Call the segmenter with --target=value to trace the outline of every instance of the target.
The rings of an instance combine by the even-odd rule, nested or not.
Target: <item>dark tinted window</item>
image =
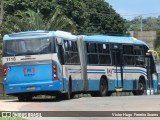
[[[125,54],[132,55],[133,53],[133,46],[129,45],[124,45],[123,48],[123,54]]]
[[[64,55],[64,63],[67,64],[80,64],[80,61],[78,51],[77,45],[76,41],[74,41],[64,40],[64,46],[65,50]]]
[[[144,66],[145,64],[144,51],[144,47],[142,46],[137,46],[139,45],[135,46],[134,47],[135,57],[136,65],[140,66]]]
[[[111,64],[111,61],[109,48],[109,44],[101,43],[86,43],[87,55],[87,63],[90,64],[95,64],[106,65]]]
[[[90,64],[98,64],[98,54],[88,54],[88,55],[87,59],[88,57],[87,61],[88,59],[87,63]]]
[[[98,46],[99,53],[103,53],[107,54],[108,53],[109,55],[109,45],[107,44],[103,44],[99,43]]]
[[[111,64],[110,52],[109,48],[109,44],[102,43],[98,43],[98,47],[99,59],[99,64],[105,64],[103,65]]]
[[[43,54],[47,54],[55,51],[51,51],[51,47],[55,48],[53,47],[55,46],[51,46],[51,39],[49,38],[36,38],[34,39],[28,39],[12,40],[4,41],[4,47],[3,56],[14,56],[29,55]]]
[[[97,53],[97,44],[95,43],[86,43],[87,53]]]
[[[135,55],[144,55],[144,50],[143,46],[134,46],[134,49]]]
[[[133,46],[131,45],[123,45],[123,55],[124,65],[135,65],[134,51]]]
[[[111,64],[111,62],[110,55],[99,55],[99,61],[100,59],[99,63],[102,64]]]

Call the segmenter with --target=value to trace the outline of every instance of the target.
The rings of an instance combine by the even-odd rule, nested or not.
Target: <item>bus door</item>
[[[111,51],[112,59],[112,65],[114,66],[113,70],[114,76],[115,81],[116,79],[115,88],[116,86],[116,91],[122,91],[123,85],[123,71],[122,56],[122,52],[121,45],[117,44],[113,44],[112,47]]]
[[[154,56],[156,61],[158,58],[158,53],[156,51],[152,50],[148,50],[148,52],[146,54],[146,59],[145,57],[146,61],[147,75],[148,81],[147,86],[148,84],[147,94],[153,94],[153,88],[155,93],[156,93],[158,89],[158,85],[157,74],[156,68],[154,62]]]

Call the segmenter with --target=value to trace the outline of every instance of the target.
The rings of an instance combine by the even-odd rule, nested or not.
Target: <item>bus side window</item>
[[[112,64],[111,63],[111,61],[109,48],[109,44],[99,43],[98,44],[99,59],[99,64],[106,65]]]
[[[77,45],[76,41],[64,40],[64,46],[65,50],[64,53],[64,64],[80,64],[80,59],[79,58]]]
[[[142,46],[137,46],[139,45],[135,46],[134,46],[135,60],[137,66],[144,66],[145,64],[144,50],[144,47]]]
[[[88,43],[90,42],[86,43],[87,55],[87,63],[90,64],[98,64],[98,59],[97,48],[97,44],[95,43]]]
[[[133,46],[131,45],[123,45],[123,54],[124,64],[127,65],[134,65],[135,64],[134,60],[135,62],[134,57]]]

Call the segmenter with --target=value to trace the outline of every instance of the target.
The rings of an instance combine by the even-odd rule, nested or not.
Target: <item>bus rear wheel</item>
[[[18,96],[19,103],[20,102],[27,102],[32,100],[32,96]]]
[[[138,83],[138,90],[132,92],[134,96],[135,95],[143,95],[144,93],[145,88],[145,84],[144,80],[140,78],[139,82]]]
[[[68,85],[68,89],[67,93],[65,93],[63,98],[66,100],[72,99],[74,97],[74,93],[72,93],[72,80],[69,80]]]

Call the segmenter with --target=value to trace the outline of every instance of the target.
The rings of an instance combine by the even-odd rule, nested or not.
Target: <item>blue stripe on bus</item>
[[[87,69],[87,71],[106,71],[103,69]]]
[[[137,69],[123,69],[123,73],[140,73],[144,75],[147,75],[147,72],[143,70]],[[117,69],[117,72],[116,71],[116,69],[112,69],[114,72],[115,73],[121,73],[120,69]]]
[[[123,73],[138,73],[136,74],[140,73],[146,76],[147,76],[147,75],[146,71],[137,69],[123,69]],[[105,74],[105,70],[101,69],[87,69],[87,73],[92,74]],[[72,71],[69,73],[81,73],[81,71],[78,71],[81,69],[68,69]],[[114,73],[121,73],[120,69],[117,69],[117,72],[116,69],[112,69]]]
[[[123,71],[123,73],[138,73],[136,74],[140,73],[146,76],[147,76],[147,73],[141,72],[137,72],[139,71],[135,72],[137,71]],[[115,70],[114,73],[122,73],[120,71],[116,72]]]
[[[105,74],[105,72],[88,72],[86,73],[93,74]]]

